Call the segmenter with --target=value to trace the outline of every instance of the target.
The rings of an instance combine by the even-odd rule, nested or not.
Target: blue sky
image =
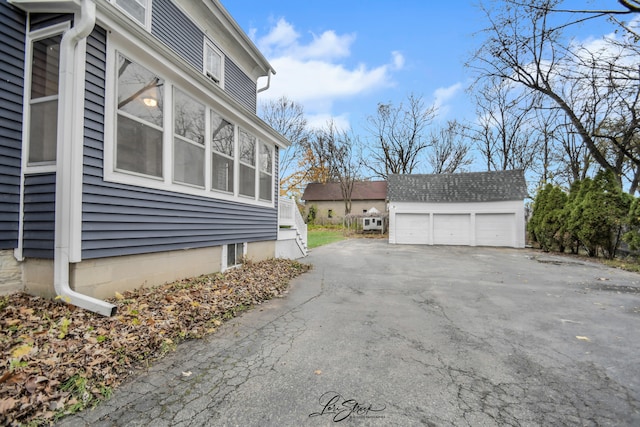
[[[259,100],[284,95],[302,104],[311,123],[322,126],[331,116],[338,124],[361,130],[367,117],[375,113],[378,102],[392,102],[397,105],[411,93],[422,96],[428,104],[435,103],[439,108],[438,120],[444,121],[455,118],[461,120],[473,118],[473,110],[465,90],[471,82],[472,75],[464,66],[465,61],[482,40],[477,33],[485,24],[483,13],[475,6],[476,0],[441,1],[411,0],[394,1],[386,0],[353,1],[349,0],[311,0],[239,1],[223,0],[223,4],[272,64],[277,73],[272,79],[271,88],[260,95]],[[613,27],[602,20],[571,29],[582,40],[611,31]],[[570,0],[567,5],[588,8],[617,7],[617,0]]]

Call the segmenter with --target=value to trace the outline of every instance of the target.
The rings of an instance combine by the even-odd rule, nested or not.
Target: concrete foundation
[[[13,250],[0,250],[0,295],[2,295],[17,291],[20,291],[24,289],[22,278],[22,266],[16,259],[13,254]]]
[[[127,256],[112,257],[88,260],[70,265],[70,287],[80,293],[100,299],[106,299],[114,296],[116,292],[122,292],[143,287],[152,287],[183,279],[221,271],[222,246],[216,247]],[[27,259],[22,265],[24,290],[29,293],[51,298],[55,297],[53,282],[53,260]],[[250,242],[247,246],[247,258],[253,261],[259,261],[275,257],[275,240],[264,242]],[[22,282],[18,280],[15,291],[22,289]]]
[[[276,241],[264,241],[262,242],[252,242],[248,243],[247,247],[247,251],[246,255],[248,260],[255,261],[260,261],[265,260],[271,258],[275,258],[276,248]]]

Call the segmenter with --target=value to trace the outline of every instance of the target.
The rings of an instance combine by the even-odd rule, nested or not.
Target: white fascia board
[[[78,11],[81,9],[81,0],[8,0],[9,3],[27,12],[34,13],[66,13]]]
[[[253,58],[260,68],[260,77],[268,76],[269,72],[276,74],[275,70],[257,47],[235,20],[224,7],[219,0],[199,0],[204,2],[214,15],[220,22],[228,33],[232,35],[238,44],[243,47],[248,54]]]

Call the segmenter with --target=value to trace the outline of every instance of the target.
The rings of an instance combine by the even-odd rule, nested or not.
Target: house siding
[[[257,101],[256,84],[232,61],[227,57],[224,62],[225,66],[225,90],[250,111],[254,114],[257,110]]]
[[[24,205],[23,240],[23,254],[25,257],[53,259],[55,229],[55,173],[49,173],[45,174],[25,175]]]
[[[17,247],[18,237],[20,197],[20,183],[22,132],[23,91],[24,83],[24,68],[26,17],[24,13],[2,0],[0,4],[0,35],[2,48],[0,52],[0,109],[2,113],[0,117],[0,249],[11,249]]]
[[[277,240],[277,209],[254,206],[244,204],[107,182],[103,181],[104,147],[105,82],[106,36],[104,29],[96,28],[88,40],[87,57],[83,190],[82,259],[92,259],[120,255],[129,255],[208,247],[230,243]]]
[[[204,34],[171,0],[154,0],[152,10],[152,34],[168,46],[199,71],[203,71]],[[236,100],[252,112],[256,113],[257,100],[255,82],[240,69],[229,57],[225,55],[224,66],[224,90]]]
[[[198,70],[203,70],[203,63],[204,35],[200,29],[177,7],[169,0],[154,0],[152,8],[152,34],[169,46],[177,53]]]

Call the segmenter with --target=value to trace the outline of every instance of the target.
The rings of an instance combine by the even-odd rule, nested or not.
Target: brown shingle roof
[[[307,201],[338,201],[343,199],[339,183],[311,183],[307,185],[301,199]],[[386,200],[387,192],[387,181],[359,181],[354,184],[351,200]]]

